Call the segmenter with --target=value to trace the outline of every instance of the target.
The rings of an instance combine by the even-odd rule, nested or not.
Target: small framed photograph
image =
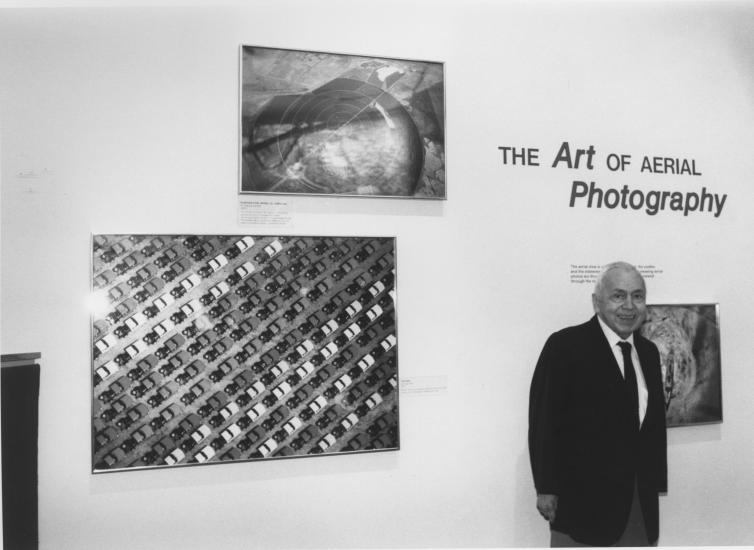
[[[439,62],[386,58],[250,46],[242,46],[240,60],[240,193],[264,193],[446,199],[444,65]]]
[[[399,449],[399,422],[394,237],[353,237],[241,235],[93,235],[92,278],[92,466],[95,473],[119,470]]]
[[[721,364],[719,314],[718,304],[659,304],[648,306],[647,318],[641,329],[642,335],[654,342],[660,350],[666,408],[667,426],[681,426],[722,421]]]

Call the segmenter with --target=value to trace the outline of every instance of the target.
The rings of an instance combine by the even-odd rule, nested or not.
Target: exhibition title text
[[[653,216],[663,211],[679,212],[686,216],[692,213],[711,213],[716,217],[721,216],[728,194],[716,194],[704,186],[688,191],[655,189],[651,190],[632,188],[625,184],[621,187],[603,187],[592,181],[572,180],[569,204],[570,208],[583,207],[644,211],[648,215]],[[565,140],[546,164],[553,168],[576,170],[594,170],[601,162],[612,172],[637,171],[641,174],[655,174],[696,177],[703,176],[695,159],[645,155],[638,162],[629,154],[610,153],[601,160],[593,144],[584,148],[574,147]],[[504,165],[540,167],[540,152],[539,148],[499,146]]]

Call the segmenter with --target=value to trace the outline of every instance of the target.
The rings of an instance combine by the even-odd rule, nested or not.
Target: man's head
[[[640,327],[646,316],[646,290],[643,278],[633,265],[623,262],[615,262],[608,265],[598,278],[592,298],[595,313],[617,334],[622,338],[626,338]]]

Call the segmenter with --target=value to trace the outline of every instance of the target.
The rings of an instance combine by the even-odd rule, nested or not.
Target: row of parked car
[[[163,285],[142,311],[126,314],[112,332],[106,332],[108,320],[94,320],[103,336],[94,343],[100,354],[120,346],[119,338],[139,333],[140,340],[130,342],[96,368],[94,383],[99,387],[95,442],[97,464],[131,464],[135,450],[156,465],[176,451],[173,461],[198,460],[214,451],[206,460],[299,453],[303,446],[293,435],[310,425],[304,419],[309,402],[317,397],[354,409],[363,405],[358,401],[385,390],[395,363],[394,344],[393,289],[392,250],[381,242],[334,238],[276,238],[260,243],[252,237],[234,238],[219,255],[217,243],[203,247],[207,240],[186,238],[178,242],[147,242],[155,267],[162,268],[182,259],[170,253],[179,245],[184,255],[200,247],[208,263],[178,281],[175,294]],[[188,443],[192,431],[172,448],[154,449],[166,429],[173,431],[186,419],[208,413],[209,443],[198,449]],[[138,294],[138,286],[150,283],[159,272],[135,267],[120,274],[123,279],[109,290],[124,284]],[[357,380],[338,370],[362,360],[376,368]],[[377,260],[365,271],[355,260],[363,262],[374,254]],[[212,321],[200,329],[193,320],[197,314]],[[121,459],[103,460],[117,449],[126,453]],[[250,432],[255,429],[263,440],[257,445]],[[135,299],[121,286],[126,301]],[[256,243],[253,261],[247,259]],[[376,386],[370,393],[367,380]],[[156,346],[144,357],[149,346]],[[357,350],[367,347],[365,355]],[[317,303],[327,293],[328,299]],[[386,360],[374,365],[384,355]]]

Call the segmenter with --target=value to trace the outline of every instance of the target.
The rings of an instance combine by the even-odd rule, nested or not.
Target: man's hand
[[[558,501],[558,495],[541,494],[537,496],[537,508],[541,515],[549,522],[553,522],[556,516]]]

